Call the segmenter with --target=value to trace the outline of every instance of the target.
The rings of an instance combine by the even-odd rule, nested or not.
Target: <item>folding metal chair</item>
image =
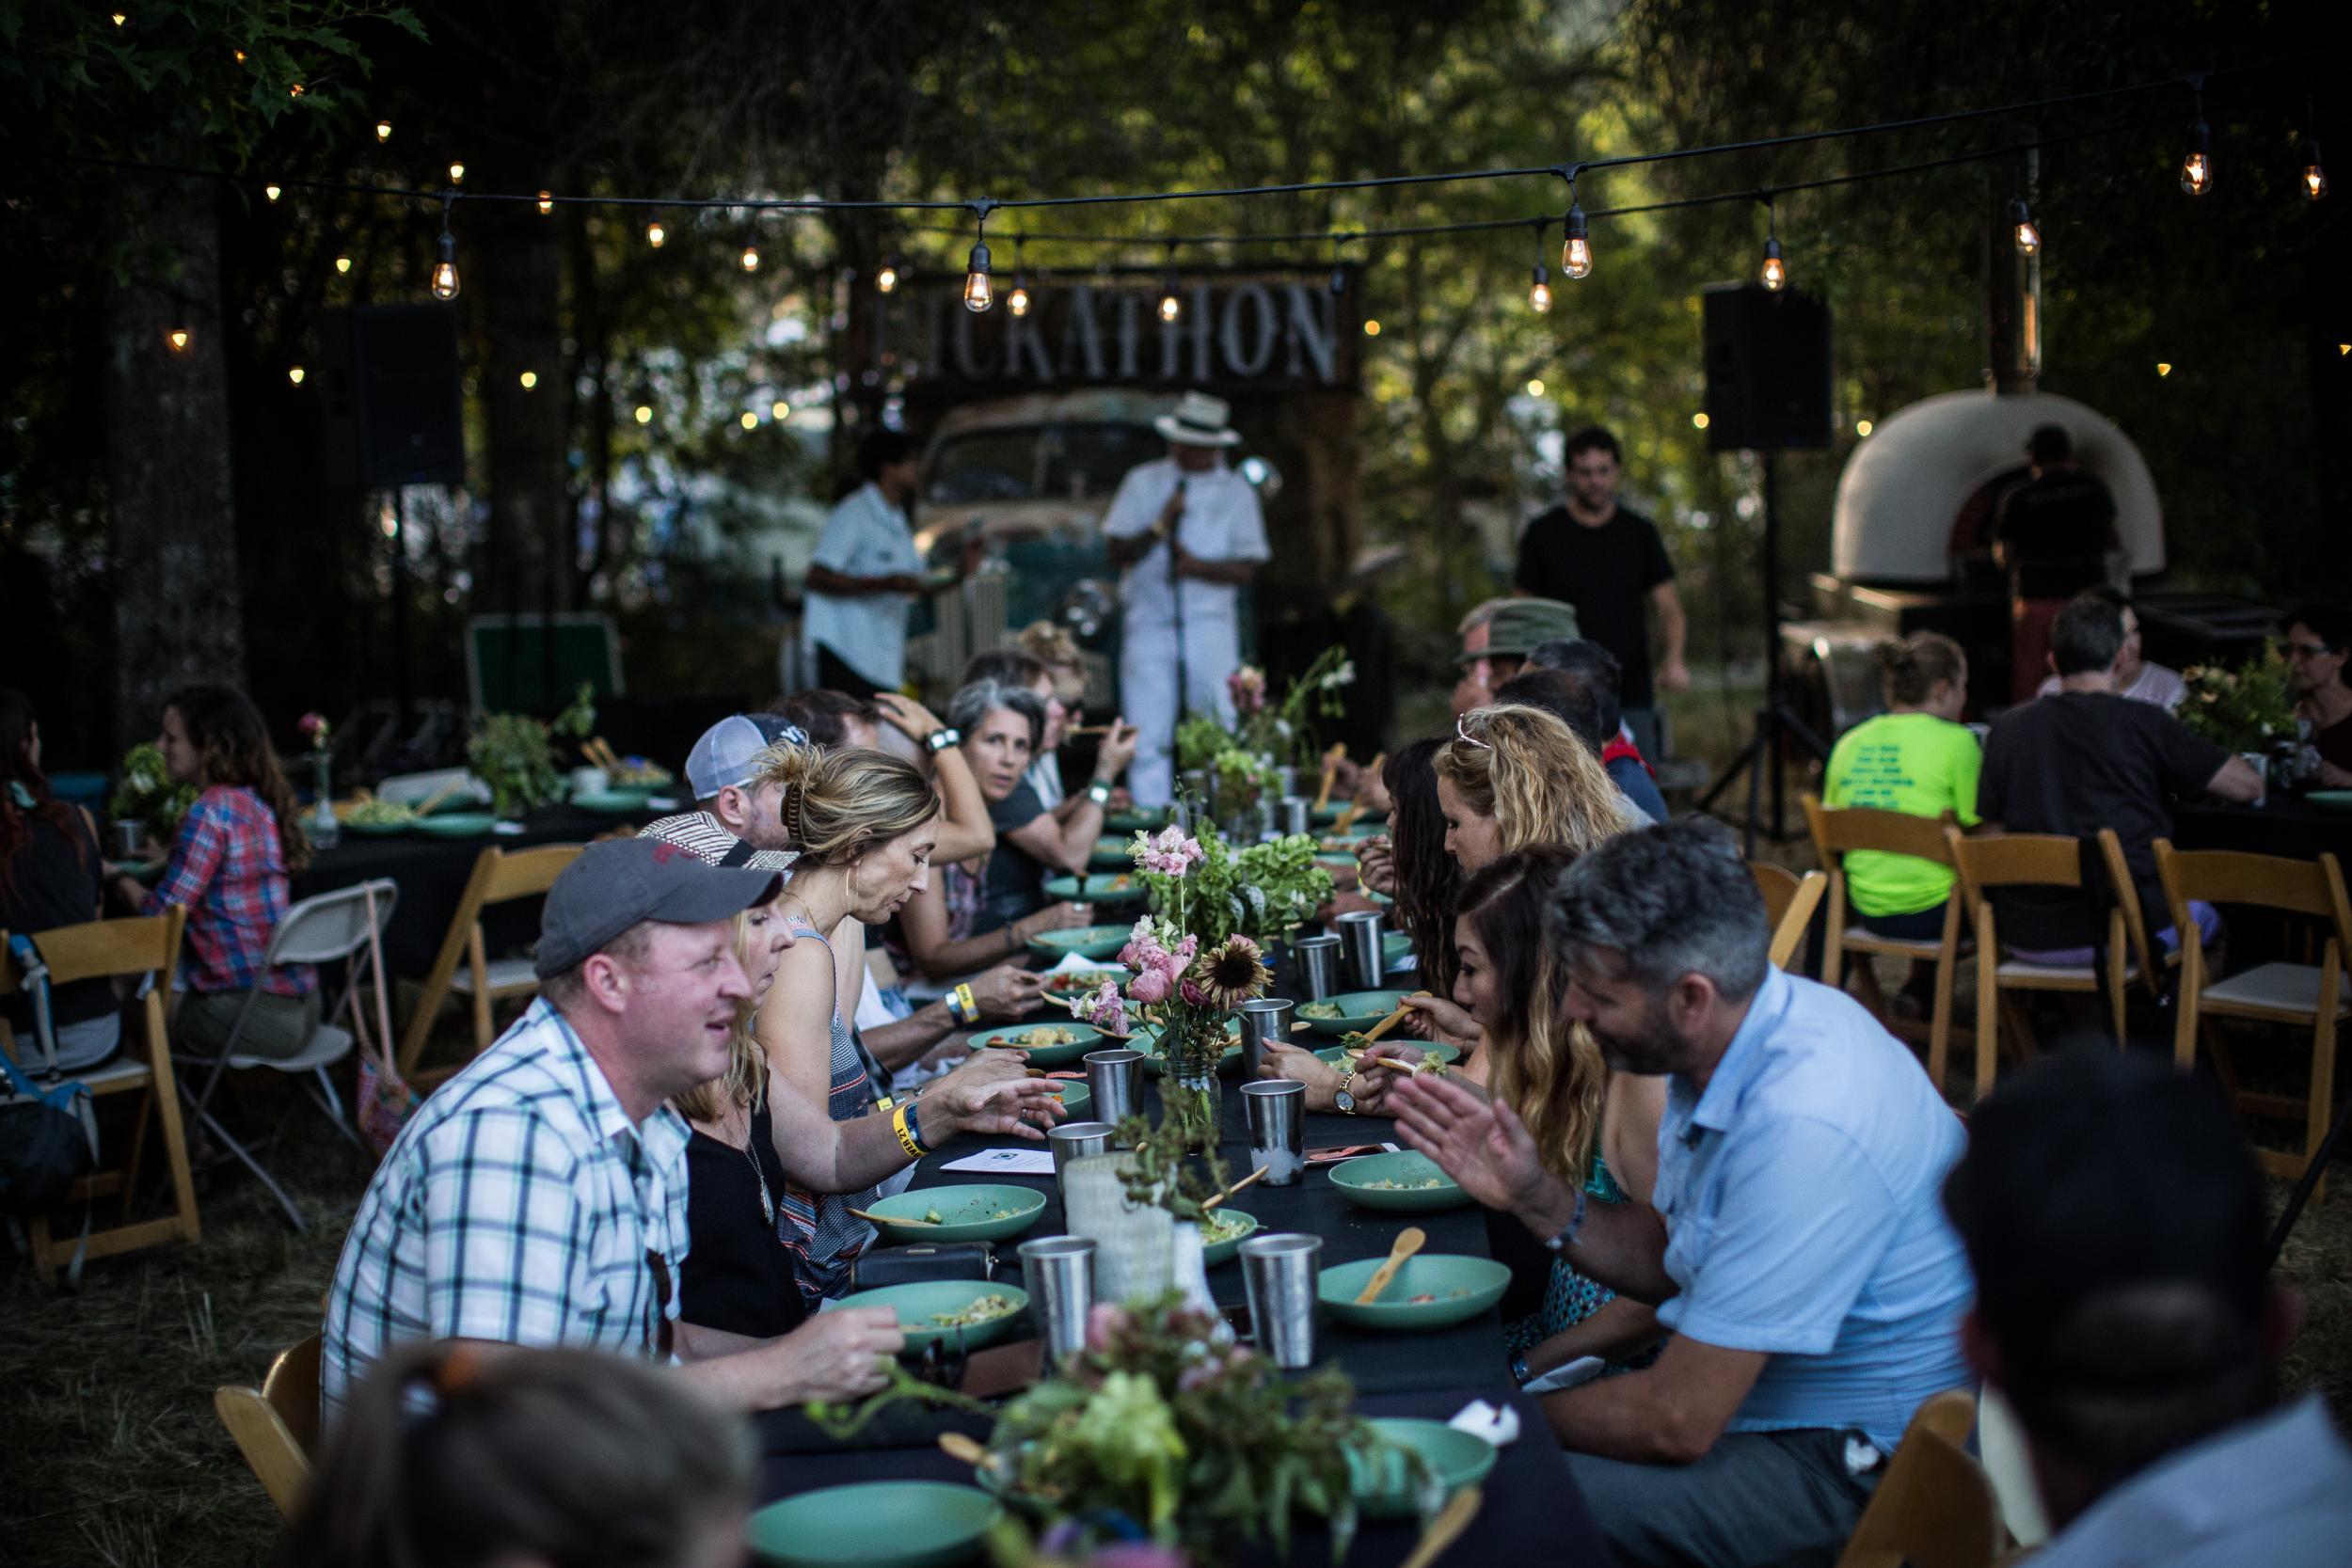
[[[340,996],[298,1052],[282,1058],[238,1052],[259,991],[250,992],[218,1054],[199,1055],[183,1050],[176,1054],[184,1068],[203,1073],[201,1086],[192,1087],[185,1075],[180,1085],[193,1118],[264,1184],[298,1232],[308,1227],[292,1199],[251,1149],[229,1131],[210,1107],[228,1072],[265,1069],[299,1077],[304,1090],[354,1148],[363,1148],[327,1069],[352,1053],[356,1036],[342,1024],[373,972],[372,939],[378,937],[399,899],[395,882],[379,879],[309,897],[294,904],[274,931],[264,959],[265,971],[296,965],[347,965],[347,976]],[[375,923],[372,927],[367,911],[373,895]]]
[[[143,977],[151,983],[136,1004],[144,1047],[126,1041],[118,1058],[66,1076],[87,1086],[101,1105],[111,1096],[136,1090],[141,1096],[126,1157],[119,1168],[97,1170],[69,1190],[68,1202],[85,1202],[103,1196],[120,1195],[118,1224],[76,1236],[53,1237],[47,1216],[30,1216],[25,1225],[34,1274],[44,1285],[77,1254],[96,1259],[173,1241],[200,1243],[201,1227],[184,1139],[163,999],[169,993],[184,922],[184,911],[175,907],[160,916],[94,922],[45,931],[32,938],[55,986],[86,979]],[[171,1211],[162,1217],[136,1222],[130,1220],[151,1112],[160,1132],[169,1176]],[[22,981],[4,942],[0,942],[0,995],[15,990]]]

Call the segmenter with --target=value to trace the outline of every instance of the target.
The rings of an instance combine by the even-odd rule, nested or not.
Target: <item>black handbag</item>
[[[95,1169],[97,1134],[89,1089],[78,1081],[57,1082],[45,964],[28,937],[13,936],[9,944],[21,975],[21,987],[32,1000],[36,1039],[48,1062],[47,1087],[28,1075],[5,1048],[0,1048],[0,1212],[13,1219],[47,1214],[57,1208],[73,1183]]]
[[[989,1280],[993,1277],[997,1259],[992,1243],[984,1242],[923,1243],[869,1250],[852,1262],[850,1290],[860,1291],[896,1285],[942,1280]]]

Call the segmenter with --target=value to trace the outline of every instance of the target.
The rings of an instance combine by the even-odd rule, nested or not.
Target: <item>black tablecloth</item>
[[[2175,806],[2173,844],[2183,849],[2226,849],[2308,860],[2331,851],[2345,864],[2352,864],[2352,812],[2335,810],[2279,795],[2259,807],[2206,801]]]
[[[1463,1325],[1425,1334],[1386,1335],[1343,1328],[1326,1321],[1318,1333],[1318,1364],[1342,1366],[1355,1383],[1364,1415],[1449,1418],[1473,1398],[1518,1404],[1524,1434],[1502,1451],[1478,1521],[1447,1560],[1465,1562],[1481,1550],[1565,1564],[1606,1563],[1609,1560],[1541,1416],[1509,1383],[1498,1313],[1491,1310]],[[936,1435],[947,1430],[985,1435],[983,1421],[898,1406],[848,1445],[829,1438],[795,1411],[773,1412],[758,1419],[765,1458],[761,1497],[771,1499],[825,1486],[884,1479],[968,1480],[971,1472],[936,1449]],[[1353,1207],[1331,1184],[1327,1167],[1313,1167],[1292,1188],[1254,1185],[1232,1201],[1267,1230],[1298,1230],[1322,1236],[1324,1266],[1386,1254],[1396,1233],[1409,1223],[1427,1232],[1423,1252],[1490,1256],[1486,1212],[1474,1205],[1422,1216],[1378,1213]],[[1047,1207],[1025,1239],[1063,1233],[1062,1207],[1053,1179],[946,1172],[946,1163],[1011,1140],[965,1137],[928,1155],[917,1167],[914,1188],[982,1180],[1026,1186],[1045,1194]],[[1309,1148],[1393,1139],[1387,1118],[1309,1115],[1304,1136]],[[1345,1561],[1365,1564],[1395,1562],[1409,1550],[1419,1531],[1411,1524],[1367,1528]],[[1225,1079],[1222,1157],[1237,1174],[1249,1167],[1237,1079]],[[1245,1293],[1237,1259],[1207,1270],[1210,1291],[1220,1305],[1238,1305]],[[1303,1533],[1294,1544],[1294,1561],[1328,1561],[1327,1537]],[[1002,1243],[1003,1277],[1019,1279],[1015,1241]]]
[[[392,879],[400,889],[399,903],[381,938],[387,970],[395,976],[421,978],[432,966],[482,849],[494,844],[507,850],[551,843],[582,843],[623,825],[649,820],[665,813],[652,809],[621,818],[560,803],[526,815],[519,832],[443,839],[414,833],[372,836],[346,832],[338,847],[320,852],[293,884],[296,899],[381,878]],[[493,954],[522,948],[538,938],[539,899],[519,899],[492,909],[484,924]]]

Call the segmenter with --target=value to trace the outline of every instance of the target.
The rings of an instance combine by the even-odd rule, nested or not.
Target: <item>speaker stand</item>
[[[1698,802],[1700,812],[1712,812],[1717,801],[1744,772],[1748,784],[1743,824],[1743,855],[1753,860],[1759,832],[1765,782],[1769,776],[1771,801],[1770,837],[1776,843],[1787,842],[1784,767],[1790,739],[1825,762],[1830,749],[1795,713],[1787,701],[1781,667],[1781,620],[1779,595],[1779,519],[1776,454],[1769,450],[1763,453],[1765,506],[1762,542],[1766,648],[1764,698],[1754,716],[1752,737],[1736,759]]]

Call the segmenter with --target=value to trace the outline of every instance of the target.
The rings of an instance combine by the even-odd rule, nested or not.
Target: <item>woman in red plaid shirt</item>
[[[199,784],[202,792],[179,822],[167,865],[151,894],[133,884],[123,892],[149,916],[175,904],[188,912],[179,982],[185,990],[174,1024],[182,1043],[197,1053],[217,1053],[250,1006],[236,1043],[240,1054],[284,1057],[300,1052],[320,1021],[316,973],[307,965],[267,970],[264,959],[270,939],[289,906],[289,878],[308,863],[310,850],[299,826],[297,804],[275,756],[260,712],[243,693],[222,685],[193,685],[174,692],[166,706],[157,744],[173,781]]]

